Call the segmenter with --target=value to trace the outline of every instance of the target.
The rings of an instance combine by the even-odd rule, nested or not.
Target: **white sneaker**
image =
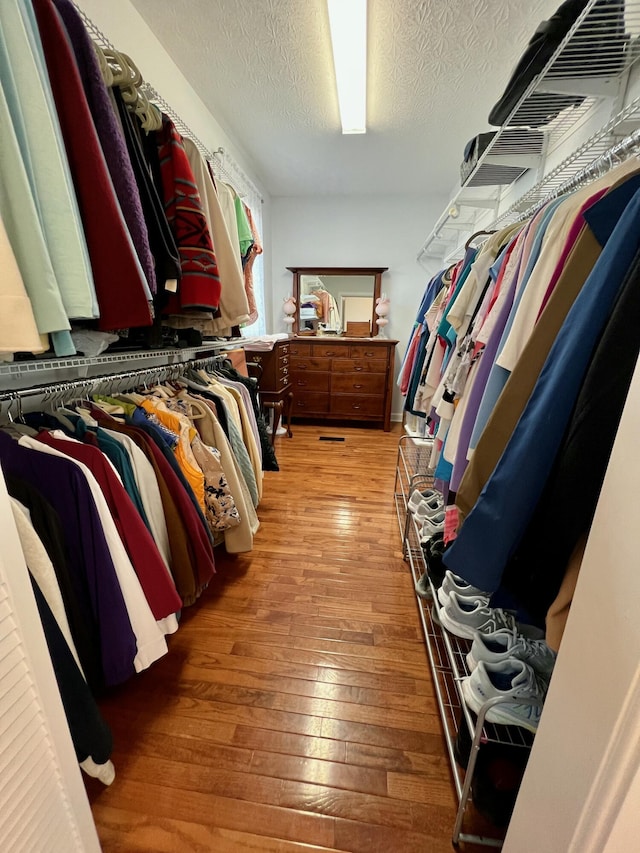
[[[500,697],[506,700],[496,704],[487,711],[485,718],[488,722],[507,725],[516,725],[535,733],[539,722],[546,690],[544,684],[537,676],[532,667],[522,661],[515,659],[494,664],[481,661],[472,674],[461,682],[462,692],[466,705],[477,714],[488,700]]]
[[[538,675],[548,681],[552,674],[557,654],[550,648],[544,640],[530,640],[520,634],[515,630],[504,628],[490,634],[475,634],[471,649],[466,658],[469,669],[472,673],[480,661],[493,664],[515,659],[528,663]]]
[[[489,634],[503,628],[514,630],[516,626],[514,615],[500,608],[489,608],[486,598],[466,598],[451,590],[440,612],[440,619],[445,628],[454,635],[467,639],[473,639],[476,632],[483,634]]]
[[[424,500],[429,500],[433,498],[443,498],[440,492],[434,489],[428,489],[422,490],[415,489],[409,499],[407,507],[410,512],[414,513],[419,505]]]
[[[437,533],[444,530],[445,517],[445,513],[443,509],[439,509],[431,518],[424,518],[423,521],[421,531],[421,542],[423,543],[427,541]]]
[[[423,521],[424,519],[431,518],[444,510],[444,504],[441,497],[434,497],[422,500],[413,513],[417,521]]]
[[[428,599],[432,599],[432,593],[431,586],[429,582],[427,574],[423,573],[419,579],[415,584],[415,589],[418,595],[423,598]]]
[[[448,594],[453,590],[463,597],[480,599],[485,597],[488,601],[490,597],[490,593],[484,591],[467,583],[462,577],[456,575],[447,569],[442,585],[438,590],[438,598],[442,606],[446,605]]]

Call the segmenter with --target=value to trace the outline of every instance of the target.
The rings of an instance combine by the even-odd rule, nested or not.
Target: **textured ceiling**
[[[466,140],[488,128],[486,118],[538,23],[556,9],[560,0],[379,0],[369,0],[368,134],[341,136],[325,0],[131,0],[220,123],[251,156],[267,189],[273,196],[329,194],[408,193],[447,195],[455,183]]]

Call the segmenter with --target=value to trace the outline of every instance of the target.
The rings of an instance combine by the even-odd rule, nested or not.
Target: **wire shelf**
[[[0,390],[16,390],[29,387],[35,382],[40,382],[44,378],[51,378],[55,381],[70,378],[65,374],[70,373],[74,377],[80,376],[84,378],[116,372],[124,365],[133,368],[155,367],[177,365],[218,353],[245,343],[243,339],[229,340],[213,342],[202,346],[179,349],[163,349],[144,351],[109,353],[94,357],[86,358],[81,357],[26,360],[0,364]]]
[[[529,216],[577,175],[586,172],[590,164],[606,155],[630,129],[640,127],[640,97],[634,98],[630,80],[638,75],[637,63],[640,58],[640,0],[619,0],[604,5],[598,0],[590,0],[572,28],[540,74],[533,80],[518,102],[438,221],[419,252],[418,261],[427,256],[444,257],[447,263],[462,256],[465,242],[459,233],[476,231],[477,209],[484,207],[498,212],[501,197],[525,171],[531,170],[535,185],[524,190],[521,196],[492,222],[482,217],[482,228],[489,230]],[[604,105],[607,110],[604,125],[585,142],[578,141],[588,122],[596,124]],[[469,189],[494,187],[495,194],[477,205]],[[537,162],[531,151],[531,135],[543,133],[545,141]],[[574,134],[578,140],[573,153],[556,165],[562,147],[567,147]],[[598,169],[582,176],[583,184],[602,173]],[[466,204],[470,207],[469,217],[458,217]]]

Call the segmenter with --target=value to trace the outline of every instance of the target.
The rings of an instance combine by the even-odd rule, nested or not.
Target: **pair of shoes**
[[[410,496],[407,506],[409,512],[415,513],[422,502],[436,499],[442,501],[442,496],[440,492],[434,489],[430,489],[420,490],[416,489]]]
[[[444,503],[441,496],[437,496],[427,499],[423,499],[418,505],[413,512],[413,514],[417,521],[424,521],[425,519],[432,518],[444,509]]]
[[[438,592],[438,598],[441,606],[446,606],[448,595],[453,590],[460,596],[468,598],[486,598],[488,602],[491,594],[467,583],[467,581],[449,570],[447,570],[444,577],[442,584]]]
[[[466,704],[474,713],[478,713],[489,700],[499,698],[503,700],[488,709],[485,716],[487,722],[508,725],[515,725],[534,733],[537,729],[547,688],[546,682],[538,677],[534,669],[524,661],[513,658],[508,660],[495,663],[480,661],[470,676],[461,681],[462,694]]]
[[[415,588],[416,592],[421,598],[428,599],[432,599],[432,591],[428,576],[426,572],[421,575],[421,576],[415,584]]]
[[[421,543],[424,543],[437,534],[444,530],[445,516],[444,507],[441,507],[429,517],[424,517],[421,530]]]
[[[428,574],[433,586],[438,587],[442,584],[446,569],[442,561],[443,555],[446,548],[444,541],[444,534],[439,532],[421,544],[423,554]]]
[[[503,628],[508,628],[513,630],[516,626],[515,617],[510,613],[500,608],[491,608],[488,603],[489,599],[486,595],[471,597],[461,596],[456,590],[451,590],[446,597],[439,598],[441,605],[440,617],[443,625],[451,633],[462,638],[473,640],[476,632],[480,634],[490,634]]]
[[[493,664],[502,663],[515,659],[519,660],[531,666],[540,678],[549,681],[553,671],[556,659],[556,654],[547,644],[544,640],[531,640],[519,633],[516,629],[502,628],[490,634],[476,634],[466,659],[470,672],[474,671],[480,662]]]

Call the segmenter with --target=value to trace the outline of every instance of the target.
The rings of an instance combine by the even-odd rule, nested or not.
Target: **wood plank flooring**
[[[277,439],[280,472],[267,474],[259,513],[262,525],[252,553],[234,558],[218,554],[216,577],[198,603],[184,612],[179,632],[169,639],[170,654],[101,702],[102,710],[114,732],[116,780],[108,790],[89,779],[86,783],[104,851],[221,851],[288,851],[334,850],[373,853],[449,851],[456,803],[408,568],[402,559],[393,496],[399,426],[389,434],[372,429],[296,426],[293,439]],[[319,441],[319,435],[343,436],[344,442]]]

